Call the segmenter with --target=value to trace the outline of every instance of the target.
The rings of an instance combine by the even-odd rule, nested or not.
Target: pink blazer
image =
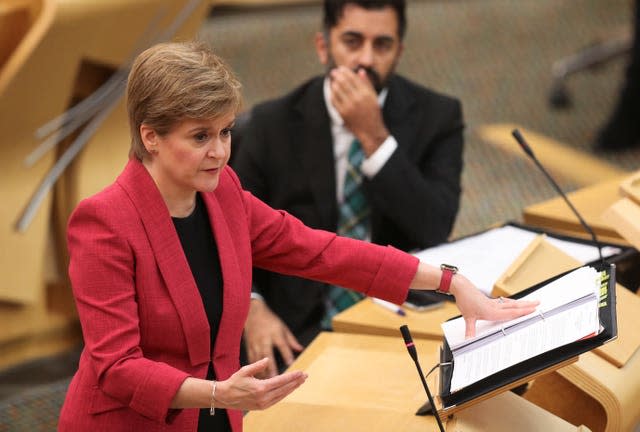
[[[252,265],[275,271],[352,287],[370,295],[401,303],[417,268],[417,259],[391,247],[383,247],[338,237],[332,233],[310,229],[289,214],[272,209],[242,189],[236,176],[230,168],[225,168],[216,191],[203,194],[218,248],[223,277],[223,311],[212,359],[207,318],[196,286],[166,206],[153,180],[140,162],[131,160],[114,184],[79,204],[68,222],[68,241],[70,256],[69,271],[85,343],[77,372],[71,382],[59,420],[59,431],[196,431],[198,411],[194,409],[175,410],[168,407],[183,380],[189,376],[205,378],[208,363],[211,359],[218,379],[224,380],[239,369],[239,351],[242,331],[249,307]],[[242,412],[228,409],[233,432],[242,431]]]

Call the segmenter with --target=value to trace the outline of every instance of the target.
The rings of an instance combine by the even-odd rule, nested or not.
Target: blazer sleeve
[[[428,117],[419,119],[424,129],[405,142],[408,138],[399,134],[393,136],[398,140],[399,146],[388,161],[373,178],[365,181],[365,190],[373,206],[398,229],[402,232],[404,238],[411,239],[412,247],[425,248],[446,241],[452,229],[458,211],[461,191],[461,176],[463,164],[463,122],[461,104],[456,100],[443,98],[423,111],[429,113]],[[418,158],[406,149],[422,149],[423,154]]]
[[[400,304],[406,299],[410,283],[417,272],[418,259],[391,246],[383,246],[339,236],[331,232],[309,228],[296,218],[286,212],[273,209],[246,191],[242,191],[243,199],[248,219],[252,249],[253,264],[257,267],[276,272],[320,281],[350,288],[370,296],[381,298]]]
[[[90,358],[100,388],[103,392],[146,417],[162,422],[169,421],[176,414],[176,410],[170,410],[170,403],[188,374],[164,363],[145,358],[140,346],[139,320],[134,272],[135,258],[133,250],[115,224],[113,214],[118,210],[104,202],[95,199],[82,201],[70,219],[68,227],[68,244],[70,255],[69,274],[85,341],[85,352]]]

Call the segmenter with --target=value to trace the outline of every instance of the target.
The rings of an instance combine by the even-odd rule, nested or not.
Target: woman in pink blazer
[[[341,285],[397,303],[403,302],[409,288],[435,289],[440,283],[442,271],[398,250],[343,238],[327,232],[312,230],[287,213],[271,209],[243,189],[233,171],[226,166],[230,154],[231,130],[240,101],[240,85],[225,64],[205,47],[195,43],[159,44],[142,53],[135,61],[128,80],[127,99],[132,138],[131,159],[115,183],[79,204],[68,225],[69,271],[85,342],[77,373],[70,384],[59,422],[60,431],[155,431],[242,430],[242,410],[263,409],[279,401],[303,383],[307,376],[298,370],[260,381],[253,376],[265,369],[267,359],[239,368],[239,345],[249,305],[252,266]],[[523,302],[500,302],[487,298],[459,273],[453,277],[450,287],[472,333],[476,319],[504,319],[531,312],[536,305]]]

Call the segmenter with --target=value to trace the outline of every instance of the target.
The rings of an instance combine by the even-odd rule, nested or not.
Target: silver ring
[[[499,300],[499,303],[504,303],[504,299],[501,295],[498,300]]]

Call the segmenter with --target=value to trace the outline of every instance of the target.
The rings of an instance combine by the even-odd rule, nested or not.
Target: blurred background
[[[22,163],[43,140],[33,136],[37,128],[82,100],[88,100],[131,59],[131,54],[156,38],[199,38],[209,41],[216,52],[228,61],[244,85],[244,111],[259,101],[281,95],[312,75],[324,73],[313,48],[313,36],[320,27],[321,10],[319,1],[224,1],[194,2],[165,0],[132,2],[123,0],[99,1],[84,6],[72,1],[0,0],[0,73],[0,192],[3,204],[0,213],[0,269],[4,277],[0,284],[0,430],[54,430],[66,388],[76,365],[82,341],[65,275],[64,224],[77,201],[109,184],[125,164],[129,144],[126,120],[119,95],[123,73],[103,99],[81,110],[90,114],[72,133],[28,168]],[[554,62],[606,40],[628,41],[632,30],[633,4],[632,0],[408,0],[408,31],[399,72],[423,85],[461,99],[466,122],[462,205],[451,239],[459,238],[504,222],[522,220],[522,208],[556,196],[554,190],[508,135],[512,124],[520,127],[535,151],[537,143],[554,144],[544,157],[554,159],[554,152],[576,151],[582,159],[564,159],[552,172],[566,192],[640,169],[640,148],[614,152],[597,152],[592,148],[597,132],[610,115],[618,96],[629,57],[624,48],[611,60],[565,78],[566,107],[551,104]],[[25,228],[17,225],[43,178],[85,132],[89,137],[52,189],[45,189],[42,202]],[[192,3],[193,7],[181,18],[181,12]],[[100,112],[111,109],[101,120]]]

